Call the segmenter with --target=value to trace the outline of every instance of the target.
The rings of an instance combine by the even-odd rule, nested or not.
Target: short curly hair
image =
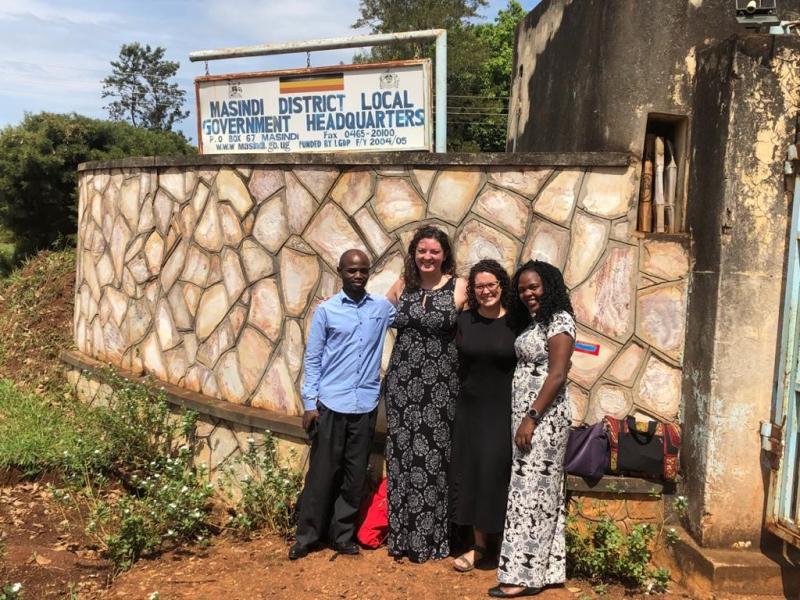
[[[566,285],[560,270],[547,262],[535,260],[530,260],[518,268],[513,277],[511,286],[512,299],[510,313],[515,326],[521,330],[528,326],[533,319],[546,326],[550,323],[554,314],[562,311],[566,312],[574,317],[574,312]],[[519,296],[519,281],[522,274],[528,271],[532,271],[538,274],[541,279],[544,290],[544,294],[540,301],[540,307],[533,318]]]
[[[415,256],[417,247],[420,241],[424,239],[433,239],[437,241],[442,248],[444,256],[441,268],[443,274],[450,275],[454,275],[456,270],[455,260],[448,235],[437,227],[430,225],[426,225],[417,229],[409,244],[407,254],[404,260],[403,279],[406,288],[412,290],[419,289],[421,284],[419,270],[416,264]]]
[[[495,276],[500,286],[500,302],[502,307],[508,310],[511,296],[511,280],[505,269],[495,259],[483,259],[473,265],[469,273],[466,290],[469,309],[475,310],[480,306],[474,289],[474,284],[477,274],[482,273],[488,273]]]

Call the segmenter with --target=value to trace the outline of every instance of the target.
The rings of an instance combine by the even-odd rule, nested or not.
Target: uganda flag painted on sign
[[[318,92],[344,91],[344,80],[343,73],[332,73],[330,74],[323,74],[300,76],[292,76],[280,77],[280,93],[285,94]]]

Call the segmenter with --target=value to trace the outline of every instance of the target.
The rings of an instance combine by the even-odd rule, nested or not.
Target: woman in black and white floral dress
[[[435,227],[427,226],[419,229],[410,242],[403,275],[387,293],[387,298],[397,306],[397,336],[384,382],[387,422],[387,440],[386,453],[388,477],[387,488],[389,520],[388,552],[396,558],[405,557],[416,563],[449,556],[448,473],[451,450],[451,435],[456,401],[459,392],[458,355],[455,343],[456,318],[466,299],[466,282],[455,277],[454,260],[447,235]]]
[[[564,463],[571,413],[565,387],[575,336],[574,312],[560,270],[545,262],[529,261],[516,272],[512,284],[515,300],[511,307],[519,325],[529,324],[514,342],[518,361],[512,385],[512,432],[514,443],[505,525],[497,575],[500,585],[488,590],[492,597],[515,597],[536,595],[546,587],[563,583],[566,577]]]

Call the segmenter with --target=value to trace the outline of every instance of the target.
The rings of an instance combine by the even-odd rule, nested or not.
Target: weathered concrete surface
[[[640,158],[648,112],[693,117],[693,90],[698,52],[743,30],[736,22],[733,0],[698,0],[684,1],[638,0],[542,0],[518,26],[515,50],[508,144],[508,149],[516,151],[628,151]],[[781,16],[800,9],[800,0],[782,0],[778,3]]]
[[[800,568],[796,552],[789,552],[795,556],[784,557],[777,553],[770,551],[763,553],[753,549],[709,549],[698,546],[691,536],[680,528],[676,528],[679,538],[673,549],[673,555],[677,568],[670,569],[681,585],[687,589],[693,598],[716,598],[747,595],[762,598],[797,598],[800,593]]]
[[[785,191],[782,163],[787,145],[794,141],[797,106],[796,72],[800,64],[800,41],[793,38],[754,35],[734,38],[698,54],[696,117],[692,133],[694,162],[689,181],[688,225],[693,232],[695,262],[691,275],[683,388],[684,408],[683,467],[689,506],[689,529],[703,546],[726,547],[740,540],[759,545],[764,521],[767,472],[760,450],[759,424],[770,419],[786,246],[789,194]]]
[[[671,360],[683,362],[683,473],[689,504],[689,531],[703,546],[726,547],[738,541],[762,542],[768,473],[760,450],[759,423],[770,419],[785,258],[789,194],[785,191],[782,170],[787,144],[795,142],[800,44],[789,36],[730,35],[742,33],[730,0],[692,0],[686,3],[657,0],[543,0],[518,26],[507,149],[519,151],[627,151],[640,159],[648,113],[688,117],[685,231],[691,234],[691,274],[686,284],[685,348],[682,356],[671,341],[681,336],[679,318],[666,329],[657,314],[681,311],[681,276],[672,268],[685,262],[679,247],[648,238],[641,250],[636,335]],[[607,375],[616,381],[628,378],[634,367],[615,362]],[[800,10],[800,0],[779,2],[779,16],[790,18]],[[617,239],[617,221],[610,238]]]

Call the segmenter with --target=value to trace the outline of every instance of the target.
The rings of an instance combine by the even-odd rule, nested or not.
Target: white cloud
[[[101,77],[92,75],[90,70],[78,71],[68,69],[61,66],[44,63],[26,62],[0,59],[0,79],[4,84],[2,90],[3,95],[34,98],[50,98],[70,94],[73,98],[77,95],[99,95],[101,86],[100,81]]]
[[[120,22],[119,16],[113,13],[96,10],[88,10],[72,8],[67,6],[54,4],[43,0],[1,0],[0,5],[0,20],[13,20],[31,18],[41,21],[79,25],[105,25]]]

